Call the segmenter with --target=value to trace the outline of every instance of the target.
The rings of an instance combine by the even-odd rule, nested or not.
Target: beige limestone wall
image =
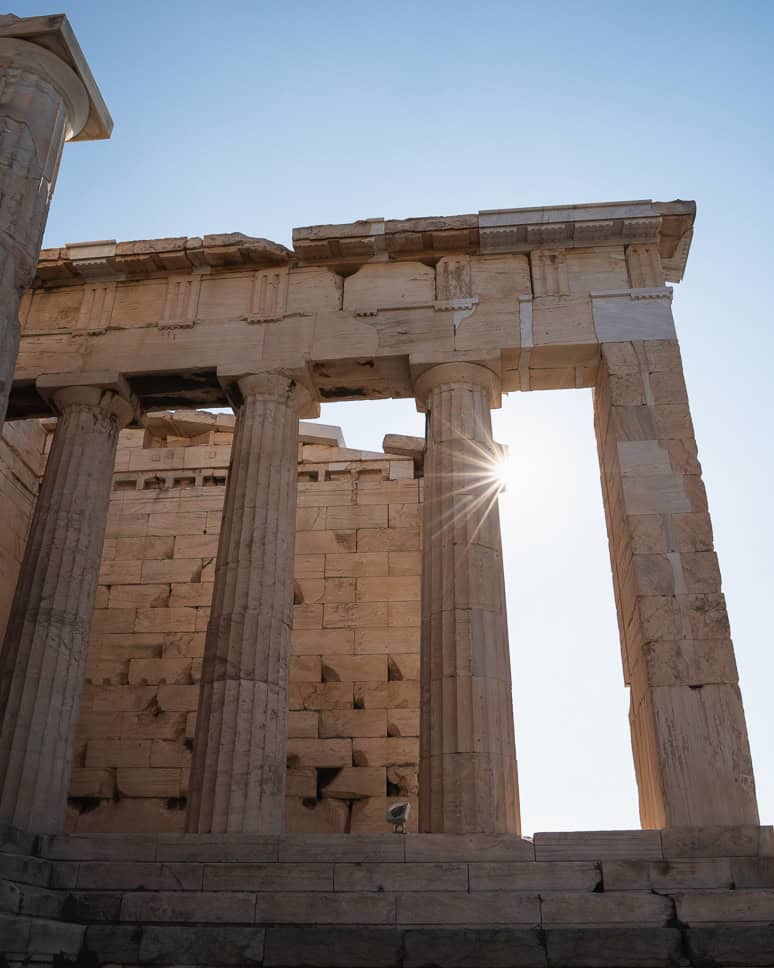
[[[12,600],[45,460],[44,455],[48,436],[40,420],[8,422],[0,433],[0,503],[2,526],[0,530],[0,642],[5,631]]]
[[[409,798],[414,804],[412,827],[416,825],[419,710],[420,508],[422,481],[417,479],[411,457],[352,451],[302,432],[300,445],[296,553],[296,593],[290,681],[286,828],[291,831],[387,831],[384,815],[388,802]],[[152,418],[150,431],[132,430],[121,434],[77,736],[66,827],[80,831],[183,830],[201,667],[234,417],[187,413],[171,418]]]

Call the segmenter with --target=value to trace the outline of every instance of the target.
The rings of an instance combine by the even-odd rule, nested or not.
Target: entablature
[[[692,229],[694,203],[627,203],[500,211],[471,216],[317,227],[295,231],[296,250],[239,234],[117,243],[110,241],[81,243],[43,252],[35,285],[25,293],[20,310],[22,340],[8,416],[17,418],[44,415],[47,405],[35,388],[41,376],[121,370],[145,410],[217,406],[230,402],[236,374],[278,370],[305,384],[314,401],[413,396],[415,379],[427,368],[446,362],[476,362],[496,371],[503,391],[588,386],[593,380],[601,341],[675,338],[664,258],[673,260]],[[402,232],[423,238],[432,247],[422,256],[411,256],[408,248],[359,253],[346,249],[347,265],[336,264],[346,240],[398,240]],[[304,238],[340,254],[313,260],[304,248]]]

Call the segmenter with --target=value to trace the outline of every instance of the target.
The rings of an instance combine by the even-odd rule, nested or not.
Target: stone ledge
[[[450,862],[591,861],[634,860],[653,861],[705,858],[774,857],[774,835],[772,826],[747,826],[568,832],[537,832],[533,839],[504,834],[485,835],[410,834],[404,837],[391,834],[286,834],[276,838],[254,834],[87,834],[59,835],[38,839],[8,827],[0,833],[0,852],[35,854],[51,860],[77,860],[215,862],[221,861],[268,862]]]
[[[89,957],[95,965],[249,965],[282,968],[301,965],[361,968],[653,968],[727,968],[774,965],[774,863],[770,828],[740,827],[696,830],[539,833],[534,841],[502,836],[288,835],[280,837],[245,835],[77,835],[35,839],[2,830],[0,858],[0,948],[13,968],[26,960],[49,965],[57,955]]]

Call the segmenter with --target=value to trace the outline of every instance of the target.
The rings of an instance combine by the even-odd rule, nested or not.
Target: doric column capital
[[[303,369],[281,370],[252,370],[230,367],[218,367],[218,378],[227,398],[236,411],[240,409],[244,400],[249,397],[262,398],[291,406],[300,417],[309,419],[319,417],[319,404],[316,400],[308,374]]]
[[[311,393],[304,385],[296,382],[293,378],[281,373],[267,372],[241,376],[236,382],[243,398],[250,396],[274,400],[278,402],[286,403],[299,413],[307,409],[312,400]]]
[[[492,408],[497,408],[500,403],[500,378],[494,371],[485,366],[478,364],[462,363],[444,363],[431,367],[423,372],[415,381],[415,394],[419,411],[427,410],[429,398],[433,390],[443,386],[462,386],[466,385],[484,389],[489,393]]]
[[[106,417],[115,419],[119,430],[128,426],[136,416],[136,407],[130,399],[126,399],[112,390],[95,387],[78,387],[63,388],[52,394],[51,401],[54,407],[60,415],[68,409],[75,407],[98,410]]]
[[[90,106],[87,90],[77,74],[58,57],[45,48],[21,39],[9,37],[0,37],[0,69],[15,69],[32,74],[52,86],[63,99],[67,108],[69,131],[65,140],[70,140],[82,132],[89,116]]]
[[[45,375],[37,380],[36,385],[39,394],[46,399],[54,412],[60,416],[68,409],[78,407],[99,410],[107,417],[115,420],[119,430],[124,428],[139,418],[140,407],[124,377],[117,373],[87,373]]]
[[[76,37],[65,15],[60,14],[19,18],[11,14],[0,15],[0,65],[33,74],[56,89],[68,107],[70,132],[66,135],[68,140],[96,140],[109,138],[113,127],[112,119]]]

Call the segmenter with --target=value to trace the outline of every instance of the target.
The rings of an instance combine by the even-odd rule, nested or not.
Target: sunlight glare
[[[494,465],[492,472],[495,480],[500,486],[500,491],[507,491],[509,487],[515,487],[519,481],[520,469],[515,456],[510,453],[507,447],[503,447],[503,452],[501,457],[498,462]]]

